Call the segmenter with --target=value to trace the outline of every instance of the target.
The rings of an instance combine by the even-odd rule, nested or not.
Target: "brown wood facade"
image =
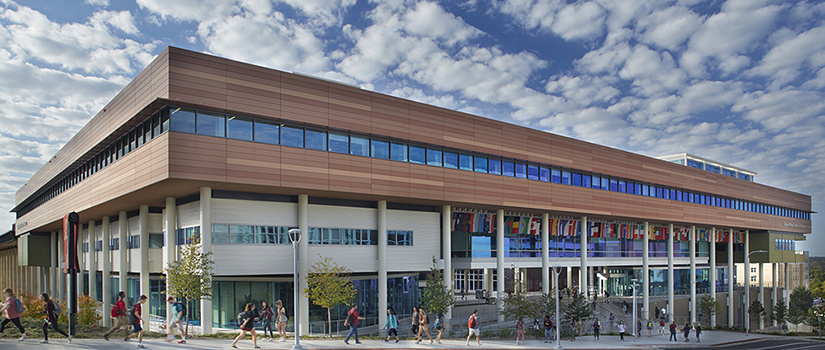
[[[16,220],[18,232],[58,230],[58,222],[68,211],[78,211],[82,217],[97,218],[124,210],[135,210],[140,204],[163,206],[165,196],[181,197],[197,193],[200,186],[231,190],[373,200],[385,199],[396,202],[478,208],[615,219],[805,233],[811,233],[811,221],[600,190],[386,160],[198,135],[167,132]],[[695,169],[612,148],[309,77],[269,69],[170,47],[162,53],[98,114],[16,193],[17,206],[80,161],[90,157],[109,140],[114,139],[163,105],[174,104],[330,128],[507,157],[656,184],[810,211],[811,196]]]

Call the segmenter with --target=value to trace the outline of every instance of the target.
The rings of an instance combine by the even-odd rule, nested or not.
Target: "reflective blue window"
[[[572,185],[575,186],[581,186],[582,182],[582,175],[579,173],[575,173],[575,171],[572,175]]]
[[[720,171],[720,167],[714,165],[706,164],[705,166],[705,170],[708,171],[716,173],[719,173]]]
[[[664,193],[663,188],[659,187],[656,187],[656,198],[664,198]]]
[[[347,134],[334,132],[328,132],[328,143],[329,151],[336,153],[347,154],[349,153],[349,138]]]
[[[502,175],[504,176],[508,176],[512,177],[515,176],[515,166],[514,162],[510,161],[502,161]]]
[[[327,142],[327,137],[326,132],[308,129],[305,132],[305,148],[309,149],[326,151],[327,149],[326,140]]]
[[[550,169],[545,167],[541,167],[540,170],[540,181],[549,182],[550,180]]]
[[[736,177],[736,173],[735,171],[730,169],[722,168],[722,174],[726,176],[732,177]]]
[[[668,198],[672,200],[675,200],[676,192],[675,190],[671,189],[667,191],[669,192],[669,194]]]
[[[644,196],[649,196],[649,186],[647,185],[642,185],[641,188],[641,195]]]
[[[251,119],[232,116],[227,121],[227,137],[234,139],[248,141],[253,141],[253,122]]]
[[[487,164],[487,159],[488,158],[484,157],[475,156],[474,159],[474,170],[477,172],[487,173],[488,163]]]
[[[384,159],[389,159],[390,154],[389,143],[388,141],[373,139],[371,141],[371,156],[375,158]]]
[[[369,142],[370,140],[366,137],[360,136],[350,135],[350,154],[352,155],[365,156],[369,156],[370,147]]]
[[[417,164],[426,164],[426,152],[425,148],[416,146],[409,145],[409,162]]]
[[[614,192],[618,192],[618,181],[616,180],[610,179],[609,186],[609,190]]]
[[[528,179],[533,180],[539,180],[539,167],[534,165],[528,165],[528,170],[527,168],[528,175]]]
[[[463,154],[459,154],[459,169],[463,170],[472,171],[473,169],[473,158],[471,155]]]
[[[601,189],[601,178],[598,176],[591,176],[592,182],[591,181],[592,188],[597,189]]]
[[[703,169],[702,163],[694,160],[688,159],[687,162],[687,166],[699,169]]]
[[[442,152],[441,150],[428,148],[426,151],[427,155],[427,165],[436,166],[441,167],[443,164],[443,157]]]
[[[171,109],[170,114],[171,131],[180,132],[191,133],[195,133],[195,112],[190,110],[183,109],[177,108],[179,109]]]
[[[561,171],[558,169],[552,169],[551,172],[551,182],[556,183],[561,183]]]
[[[582,185],[580,186],[587,188],[591,188],[592,184],[591,179],[592,181],[592,177],[589,175],[582,175]]]
[[[501,161],[500,159],[490,158],[488,162],[489,165],[488,168],[489,173],[492,174],[501,175],[502,173],[502,168]]]
[[[272,144],[279,144],[279,125],[273,123],[269,123],[257,121],[255,121],[254,130],[254,138],[255,142],[267,143]]]
[[[515,173],[516,177],[521,178],[527,178],[527,168],[526,164],[520,163],[515,163]]]
[[[458,169],[458,154],[453,152],[449,152],[445,151],[444,154],[444,167],[447,168],[454,169]]]
[[[637,195],[642,195],[642,185],[638,183],[634,183],[634,193]]]
[[[281,144],[285,146],[303,148],[304,144],[303,136],[303,130],[302,128],[284,125],[281,125]]]
[[[609,190],[609,179],[605,177],[602,177],[601,182],[601,189],[604,190]]]
[[[407,162],[408,160],[407,145],[398,143],[391,143],[391,159],[395,161]]]
[[[562,171],[562,184],[569,185],[571,184],[571,172],[569,171]]]
[[[197,112],[197,133],[203,135],[213,136],[220,137],[225,137],[225,119],[223,115],[215,115],[202,112]]]
[[[626,193],[626,185],[625,181],[618,181],[618,192],[622,193]]]

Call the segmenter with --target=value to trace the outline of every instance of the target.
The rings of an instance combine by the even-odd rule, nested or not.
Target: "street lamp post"
[[[289,238],[292,243],[294,250],[294,312],[293,310],[294,318],[294,326],[295,342],[292,348],[294,350],[301,350],[303,349],[300,343],[300,334],[299,301],[300,300],[299,291],[300,282],[299,284],[298,255],[298,246],[301,239],[301,229],[289,229],[288,234]]]
[[[638,335],[640,330],[637,327],[637,295],[638,279],[631,279],[633,291],[633,320],[634,338],[634,342],[638,342]]]
[[[562,349],[560,341],[560,311],[559,288],[558,280],[561,270],[561,265],[553,265],[555,294],[556,316],[556,336],[557,344],[556,349]]]
[[[750,292],[750,266],[745,266],[745,301],[745,322],[746,336],[750,335],[749,334],[749,328],[750,322],[749,318],[750,298],[749,296]],[[750,260],[750,255],[757,253],[768,253],[764,250],[757,250],[751,252],[747,255],[748,259],[748,263]]]

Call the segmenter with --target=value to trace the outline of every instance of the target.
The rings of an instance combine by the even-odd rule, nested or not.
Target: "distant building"
[[[550,269],[555,264],[564,267],[557,287],[599,294],[631,295],[631,279],[642,279],[644,314],[653,317],[651,296],[666,300],[673,313],[695,320],[699,314],[686,302],[706,293],[715,294],[723,307],[718,324],[741,325],[742,289],[733,290],[735,266],[765,266],[777,272],[763,278],[772,286],[790,287],[788,276],[804,269],[805,259],[788,244],[811,233],[811,197],[753,182],[756,173],[687,155],[686,166],[573,139],[293,73],[288,73],[170,47],[155,59],[16,193],[17,240],[27,242],[20,256],[48,255],[45,260],[30,258],[28,265],[52,267],[45,289],[65,298],[65,281],[57,263],[62,260],[63,249],[52,249],[62,237],[61,221],[66,212],[77,211],[81,218],[82,291],[102,301],[107,311],[117,290],[127,291],[130,299],[142,294],[151,296],[146,314],[165,316],[163,268],[176,257],[174,248],[198,238],[215,259],[214,297],[191,312],[203,332],[236,327],[235,316],[244,302],[281,299],[291,309],[293,284],[293,249],[286,234],[291,227],[304,232],[298,248],[301,272],[323,256],[353,270],[359,304],[369,326],[384,320],[387,305],[406,315],[419,301],[419,277],[429,270],[435,257],[448,285],[471,296],[484,290],[500,297],[517,282],[532,290],[549,291],[553,286]],[[300,312],[304,331],[321,334],[325,329],[325,311],[302,302]],[[779,296],[762,293],[766,306]],[[690,166],[693,160],[703,162],[703,170]],[[343,310],[336,310],[332,318],[343,320]]]

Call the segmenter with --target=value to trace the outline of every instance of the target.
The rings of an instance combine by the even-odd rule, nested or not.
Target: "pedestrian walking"
[[[620,341],[624,341],[624,336],[626,331],[626,327],[623,323],[623,321],[620,321],[618,325],[618,330],[620,337]]]
[[[614,320],[614,315],[611,313],[610,312],[609,319],[609,330],[607,331],[611,332],[613,328]]]
[[[577,321],[576,328],[578,333],[579,339],[582,339],[582,334],[584,329],[583,322],[581,318],[578,318]]]
[[[592,327],[594,332],[594,338],[595,340],[599,340],[600,338],[600,331],[601,327],[599,319],[596,317],[594,320]]]
[[[431,345],[434,342],[429,333],[429,323],[428,316],[423,308],[419,308],[419,332],[417,337],[418,341],[415,343],[420,343],[423,339],[422,333],[426,335],[430,341]]]
[[[108,341],[111,334],[116,331],[122,328],[129,326],[130,324],[128,321],[129,318],[128,313],[124,299],[126,298],[126,294],[123,290],[118,293],[118,299],[112,307],[111,314],[113,326],[108,332],[103,335],[103,338]]]
[[[177,342],[181,344],[186,344],[186,330],[184,322],[184,318],[186,314],[185,304],[176,300],[173,296],[169,296],[166,301],[172,305],[172,309],[167,326],[167,342],[175,341],[175,329],[177,328],[181,335],[181,340]]]
[[[637,320],[636,332],[635,336],[638,338],[639,337],[641,337],[642,331],[642,327],[641,320]]]
[[[558,334],[557,329],[560,325],[557,321],[555,312],[553,312],[550,317],[551,331],[550,337],[551,341],[555,341]]]
[[[269,336],[266,341],[272,342],[274,338],[274,334],[272,326],[273,320],[275,315],[273,308],[265,301],[261,301],[261,315],[263,326],[263,335],[266,336],[269,331]]]
[[[647,324],[647,328],[649,335],[649,337],[653,337],[652,336],[653,323],[652,320],[648,320]]]
[[[691,325],[688,321],[686,324],[683,329],[685,339],[685,343],[689,341],[689,336],[691,329]]]
[[[275,312],[277,313],[276,320],[276,326],[280,335],[280,342],[286,342],[286,324],[288,320],[287,310],[283,307],[283,303],[280,299],[275,302]]]
[[[525,334],[524,323],[523,318],[524,317],[520,316],[516,324],[517,337],[516,338],[516,345],[520,345],[519,340],[520,338],[523,345]]]
[[[387,308],[387,320],[382,328],[386,329],[389,328],[387,338],[384,342],[389,342],[390,337],[395,334],[396,342],[397,343],[400,341],[397,330],[399,325],[398,324],[397,316],[392,308]]]
[[[50,326],[54,329],[53,330],[66,337],[69,344],[71,343],[72,337],[59,328],[58,321],[59,313],[57,312],[58,308],[54,302],[49,297],[48,293],[43,293],[41,296],[41,300],[45,302],[43,313],[45,313],[45,320],[42,327],[44,338],[40,343],[48,343],[48,330]]]
[[[571,336],[571,341],[575,341],[576,337],[577,323],[575,318],[571,317],[569,325],[570,325],[572,337]]]
[[[125,341],[127,341],[133,337],[133,336],[137,336],[138,340],[137,348],[147,348],[142,344],[143,336],[143,327],[144,323],[142,317],[142,306],[148,299],[146,295],[141,295],[137,303],[133,307],[130,314],[129,318],[133,327],[132,333],[126,336]]]
[[[697,322],[696,321],[694,329],[695,327],[696,340],[698,344],[700,341],[700,335],[702,330],[700,322]]]
[[[364,320],[365,318],[360,316],[357,310],[359,306],[354,305],[350,310],[345,321],[344,325],[350,327],[350,331],[344,341],[347,344],[349,344],[349,338],[354,337],[356,344],[362,344],[358,339],[358,320]]]
[[[445,330],[443,319],[443,314],[442,312],[438,312],[434,325],[434,329],[438,332],[436,339],[437,343],[439,344],[443,343],[441,341],[443,335],[443,331]]]
[[[480,331],[477,313],[478,313],[478,310],[473,310],[473,312],[470,316],[468,320],[468,326],[469,334],[466,341],[466,345],[469,346],[469,341],[474,334],[476,337],[478,347],[481,345],[480,340]]]
[[[417,307],[413,307],[412,313],[412,317],[411,332],[416,339],[416,342],[420,342],[419,333],[419,323],[420,319],[418,309]]]
[[[544,332],[545,338],[544,342],[548,344],[548,338],[551,338],[552,341],[552,331],[553,325],[551,319],[550,321],[550,316],[546,315],[545,314],[544,323],[543,321],[544,328]]]
[[[245,337],[247,333],[251,334],[254,349],[261,349],[257,344],[257,335],[254,326],[254,322],[260,317],[253,303],[247,303],[243,311],[238,316],[238,321],[242,332],[234,339],[230,347],[237,348],[237,342]]]
[[[659,319],[659,334],[661,335],[665,335],[666,324],[665,320],[661,319]]]
[[[0,310],[0,314],[5,311],[5,319],[0,324],[0,335],[3,334],[6,325],[10,322],[14,324],[17,327],[21,334],[19,341],[23,341],[27,340],[27,336],[25,330],[20,321],[21,313],[26,310],[15,296],[12,289],[6,288],[3,292],[5,299],[4,305]]]
[[[670,329],[670,336],[669,341],[673,340],[674,341],[678,341],[677,338],[676,334],[677,330],[677,327],[674,320],[670,325],[669,327]]]

